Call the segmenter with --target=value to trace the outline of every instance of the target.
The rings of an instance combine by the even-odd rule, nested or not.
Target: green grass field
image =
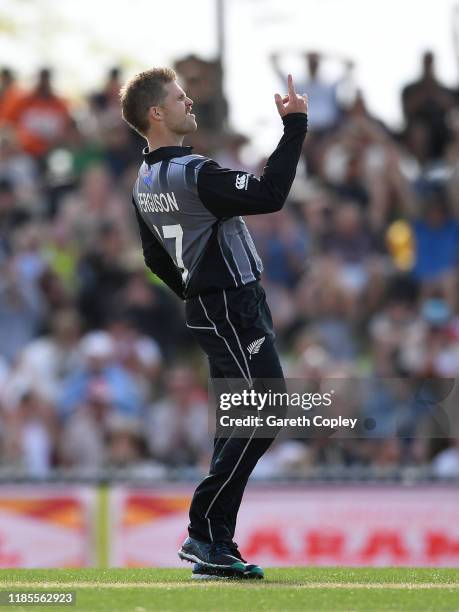
[[[268,568],[265,580],[249,582],[194,581],[190,579],[191,569],[95,569],[73,570],[1,570],[2,591],[10,589],[23,591],[76,591],[76,606],[9,606],[10,609],[29,611],[46,609],[95,611],[104,610],[112,612],[183,611],[241,612],[263,611],[284,612],[296,610],[360,611],[365,610],[459,611],[459,569],[339,568],[292,568],[274,569]]]

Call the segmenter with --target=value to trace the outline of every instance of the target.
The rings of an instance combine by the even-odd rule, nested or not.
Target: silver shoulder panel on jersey
[[[169,168],[172,174],[176,176],[180,174],[183,184],[189,189],[196,191],[196,187],[199,170],[209,159],[203,156],[191,154],[189,155],[169,160]]]
[[[198,154],[189,154],[189,155],[171,158],[170,161],[174,163],[175,164],[183,165],[187,165],[190,161],[197,160],[201,160],[204,164],[204,162],[209,160],[210,159],[206,157]]]

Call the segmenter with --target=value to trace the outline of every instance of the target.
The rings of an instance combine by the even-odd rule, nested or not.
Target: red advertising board
[[[94,488],[59,485],[55,487],[42,485],[0,486],[0,568],[78,567],[91,566],[95,561],[95,543],[94,538],[95,508],[97,492]]]
[[[321,565],[366,566],[459,566],[459,487],[434,485],[416,486],[278,486],[263,487],[252,485],[248,490],[240,511],[236,538],[244,555],[265,566]],[[109,507],[111,513],[110,562],[116,566],[181,566],[176,553],[182,540],[186,537],[187,511],[192,489],[175,486],[157,490],[117,487],[112,490]]]

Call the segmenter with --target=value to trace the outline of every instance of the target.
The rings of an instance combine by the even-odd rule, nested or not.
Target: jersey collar
[[[143,150],[143,157],[145,162],[149,165],[156,163],[165,159],[170,159],[174,157],[179,157],[191,154],[193,147],[189,146],[166,146],[164,147],[160,147],[154,150],[149,152],[147,146]]]

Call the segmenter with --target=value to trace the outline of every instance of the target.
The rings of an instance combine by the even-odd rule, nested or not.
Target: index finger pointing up
[[[288,84],[288,92],[291,99],[295,97],[296,95],[295,87],[294,87],[292,75],[290,74],[288,74],[288,80],[287,78]]]

